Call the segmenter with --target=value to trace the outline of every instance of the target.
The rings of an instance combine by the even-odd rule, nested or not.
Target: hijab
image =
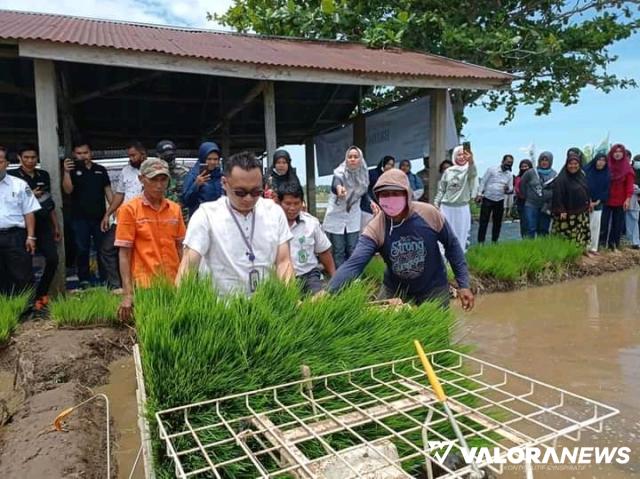
[[[593,200],[600,200],[603,204],[607,200],[609,195],[610,177],[608,166],[606,162],[604,168],[600,170],[597,169],[596,164],[598,160],[602,159],[607,160],[607,155],[601,152],[596,154],[594,158],[586,165],[585,169],[587,181],[592,201]]]
[[[567,158],[564,166],[553,183],[552,212],[557,213],[578,214],[589,210],[590,200],[589,188],[585,174],[581,167],[583,155],[579,148],[570,148],[567,152]],[[579,165],[578,171],[574,173],[568,172],[567,165],[572,161],[578,161]]]
[[[630,163],[630,159],[626,149],[623,144],[614,144],[611,148],[608,154],[608,166],[611,177],[611,181],[621,181],[626,176],[630,174],[634,174],[633,169]],[[614,159],[613,156],[617,150],[621,150],[623,153],[623,158],[619,160]]]
[[[548,151],[544,151],[538,156],[538,166],[541,160],[545,157],[549,160],[549,168],[542,168],[539,166],[536,169],[540,177],[542,183],[544,184],[555,176],[554,173],[555,173],[552,167],[553,165],[553,158],[554,158],[552,153]]]
[[[529,169],[533,169],[533,164],[530,160],[526,159],[520,161],[519,166],[519,171],[517,176],[520,177],[521,177],[529,170],[523,171],[520,168],[523,164],[527,164],[529,167]]]
[[[284,149],[279,149],[274,152],[272,159],[272,168],[269,177],[270,185],[273,190],[277,191],[282,184],[293,182],[299,184],[299,180],[291,165],[291,158],[289,152]],[[287,172],[283,174],[278,173],[275,167],[278,159],[283,158],[287,161],[288,167]]]
[[[345,159],[334,170],[334,177],[340,179],[347,192],[347,209],[349,210],[351,206],[360,201],[361,197],[367,193],[369,185],[369,176],[364,157],[362,152],[357,146],[350,146],[345,153]],[[351,150],[356,150],[360,158],[360,164],[356,169],[352,170],[347,166],[347,158]]]

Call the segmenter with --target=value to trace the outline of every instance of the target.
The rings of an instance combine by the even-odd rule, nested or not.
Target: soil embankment
[[[95,328],[74,330],[54,328],[49,322],[28,322],[20,326],[9,343],[0,352],[0,476],[6,479],[43,478],[106,478],[106,423],[104,402],[100,400],[93,401],[72,413],[65,422],[65,432],[55,431],[52,425],[55,418],[60,412],[92,396],[94,387],[104,384],[109,376],[109,363],[129,353],[132,340],[130,331],[107,328]],[[112,461],[112,475],[116,473],[116,464]],[[112,443],[118,437],[112,434]]]

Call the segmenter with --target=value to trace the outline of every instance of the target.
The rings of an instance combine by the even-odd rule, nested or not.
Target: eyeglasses
[[[255,189],[251,190],[237,189],[232,189],[233,194],[239,198],[243,198],[247,196],[250,196],[254,198],[258,197],[262,195],[264,191],[263,189]]]

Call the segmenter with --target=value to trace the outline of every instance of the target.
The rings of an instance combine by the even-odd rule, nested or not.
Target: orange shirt
[[[132,248],[132,262],[131,267],[133,282],[138,286],[148,287],[154,275],[162,275],[173,281],[176,276],[180,262],[177,242],[181,242],[184,238],[186,230],[180,206],[175,202],[165,199],[158,210],[154,209],[143,194],[120,206],[118,213],[115,246]]]

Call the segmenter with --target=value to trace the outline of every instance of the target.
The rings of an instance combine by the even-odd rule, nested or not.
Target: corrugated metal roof
[[[271,66],[373,74],[452,78],[467,78],[508,83],[514,78],[506,73],[429,54],[398,49],[371,49],[362,44],[330,41],[314,41],[234,34],[211,31],[138,24],[47,14],[0,10],[0,39],[11,40],[37,40],[145,52],[155,52],[178,56]]]

